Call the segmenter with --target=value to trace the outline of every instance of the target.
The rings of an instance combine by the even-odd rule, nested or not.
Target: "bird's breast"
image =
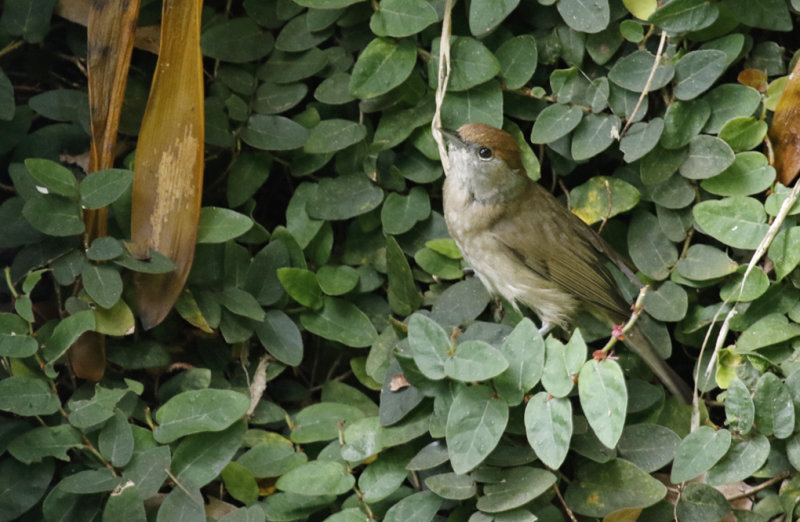
[[[472,268],[490,293],[504,298],[516,307],[519,302],[535,310],[544,322],[563,325],[567,323],[578,307],[577,301],[553,282],[532,270],[521,258],[500,242],[490,229],[499,219],[503,219],[503,207],[483,205],[471,198],[466,192],[448,191],[446,185],[444,196],[444,207],[445,219],[452,238],[456,241],[468,266]]]

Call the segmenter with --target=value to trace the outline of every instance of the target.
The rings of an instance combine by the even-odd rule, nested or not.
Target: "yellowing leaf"
[[[131,221],[133,241],[143,243],[170,258],[176,265],[175,271],[165,274],[136,274],[138,306],[143,326],[148,329],[160,323],[170,310],[181,292],[193,261],[202,192],[204,137],[203,70],[200,44],[201,0],[165,0],[163,4],[161,34],[161,48],[137,145]]]
[[[800,170],[800,122],[800,62],[797,62],[792,73],[789,77],[784,90],[777,103],[768,135],[773,147],[774,155],[773,165],[777,172],[777,179],[786,186],[790,185]]]

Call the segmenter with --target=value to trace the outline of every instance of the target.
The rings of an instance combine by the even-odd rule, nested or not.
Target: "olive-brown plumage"
[[[543,188],[528,177],[522,164],[520,150],[513,137],[506,132],[484,124],[467,124],[454,131],[442,130],[448,142],[449,169],[444,186],[444,210],[446,223],[453,239],[458,243],[466,260],[490,292],[503,297],[515,306],[520,303],[534,310],[543,322],[543,331],[554,325],[568,326],[581,307],[610,324],[622,323],[630,314],[630,308],[605,264],[610,261],[628,272],[626,261],[595,232]],[[640,355],[672,393],[688,401],[691,395],[687,386],[661,358],[641,331],[635,326],[626,337],[626,343]]]

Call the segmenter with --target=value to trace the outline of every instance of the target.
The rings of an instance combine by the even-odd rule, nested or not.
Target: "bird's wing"
[[[525,204],[510,206],[517,209],[516,215],[497,220],[490,229],[494,237],[533,270],[555,283],[565,291],[575,296],[589,309],[603,314],[615,321],[621,321],[629,315],[629,306],[620,293],[617,285],[604,263],[613,259],[608,252],[611,247],[550,194],[538,185],[532,184],[530,190],[521,196]]]

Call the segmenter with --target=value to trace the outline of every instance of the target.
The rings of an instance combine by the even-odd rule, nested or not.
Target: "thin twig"
[[[624,136],[628,129],[632,124],[639,109],[645,98],[649,92],[650,87],[656,71],[660,63],[661,57],[666,40],[666,32],[662,32],[654,63],[644,88],[632,112],[625,125],[620,133],[620,139]]]
[[[734,501],[749,497],[754,494],[790,476],[790,471],[783,471],[777,475],[757,485],[747,489],[743,492],[726,498],[727,501]]]
[[[169,468],[165,468],[164,470],[177,487],[183,491],[189,498],[195,501],[195,499],[192,494],[188,490],[171,472]]]
[[[753,269],[767,251],[800,193],[800,182],[795,182],[792,191],[781,206],[777,215],[752,256],[742,279],[736,301],[741,297],[747,278]],[[730,322],[737,312],[736,306],[732,306],[726,315],[716,339],[714,350],[705,369],[704,376],[707,380],[710,376],[719,353],[724,343],[730,328]],[[700,378],[700,365],[698,365],[695,376],[693,409],[691,423],[691,430],[694,431],[699,425],[700,416],[699,407],[699,396],[697,392],[697,384]],[[701,360],[712,330],[725,305],[734,297],[732,295],[723,301],[722,305],[713,318],[705,335],[698,359]]]
[[[640,290],[637,298],[632,308],[631,316],[619,332],[615,332],[604,347],[600,351],[604,353],[608,353],[618,341],[624,338],[624,334],[631,330],[640,316],[643,309],[642,302],[649,288],[646,284]]]
[[[558,498],[561,503],[563,508],[566,512],[572,522],[578,522],[575,516],[567,504],[560,491],[558,487],[557,483],[554,483],[553,487]]]
[[[441,109],[449,81],[451,67],[450,54],[451,15],[453,0],[446,0],[444,11],[442,26],[442,30],[439,49],[438,82],[435,97],[435,111],[431,125],[433,137],[437,144],[439,154],[445,175],[449,174],[449,159],[447,155],[447,149],[440,129],[442,125],[441,116]]]

